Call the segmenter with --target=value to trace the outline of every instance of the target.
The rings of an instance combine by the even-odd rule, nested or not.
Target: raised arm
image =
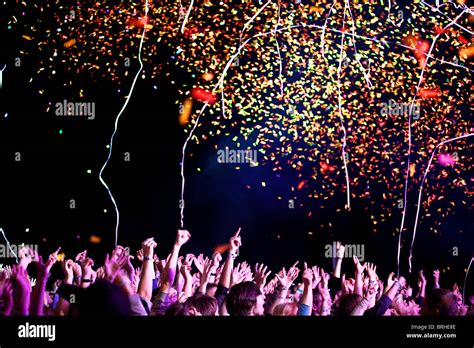
[[[297,315],[302,316],[309,316],[311,315],[313,300],[313,290],[312,286],[313,278],[313,272],[311,268],[308,268],[306,262],[304,265],[305,269],[303,275],[303,281],[304,287],[302,296],[299,302]]]
[[[146,300],[150,301],[152,296],[153,287],[154,269],[153,257],[154,249],[157,245],[153,238],[147,238],[142,244],[143,262],[137,292],[139,296]]]
[[[241,229],[239,228],[235,235],[230,238],[230,247],[224,266],[219,282],[219,285],[223,286],[223,287],[228,289],[230,286],[232,272],[234,264],[234,259],[237,257],[239,248],[242,245],[240,233]]]
[[[160,279],[161,283],[160,291],[163,293],[168,293],[170,288],[174,282],[176,274],[177,261],[181,247],[190,239],[191,235],[187,230],[178,230],[171,254],[166,264],[162,275]]]
[[[49,255],[48,259],[44,264],[41,256],[38,256],[36,261],[37,277],[37,282],[32,294],[31,302],[30,307],[30,314],[33,315],[42,316],[44,309],[44,295],[47,281],[49,277],[50,270],[53,265],[57,260],[57,256],[60,250],[60,247],[57,251]]]
[[[12,268],[12,278],[14,286],[13,296],[14,300],[14,314],[17,315],[27,316],[29,313],[31,289],[31,285],[28,279],[27,271],[20,265],[14,265]]]
[[[425,277],[424,274],[423,270],[421,270],[419,271],[418,280],[418,292],[417,297],[418,299],[422,299],[425,297],[426,287],[427,282]]]
[[[345,252],[345,248],[344,245],[340,244],[342,243],[338,241],[336,243],[336,262],[335,266],[333,270],[333,276],[336,278],[340,278],[341,276],[341,272],[342,260],[344,256]]]
[[[328,286],[329,276],[330,275],[325,273],[323,268],[321,268],[320,271],[320,276],[321,280],[318,285],[318,290],[322,297],[321,316],[329,316],[331,312],[331,299]]]
[[[184,284],[183,291],[182,291],[185,297],[188,298],[192,296],[193,294],[192,290],[193,288],[193,277],[191,273],[191,267],[194,256],[195,255],[189,254],[187,254],[183,263],[182,264],[181,269],[181,273],[184,278]]]
[[[272,314],[274,309],[278,305],[286,302],[288,294],[289,289],[294,281],[297,277],[299,273],[299,269],[296,266],[298,262],[296,262],[289,270],[287,274],[285,267],[278,273],[276,275],[279,283],[276,288],[277,293],[277,297],[270,308],[269,313]]]
[[[66,260],[63,260],[61,263],[64,275],[64,278],[62,282],[64,284],[72,285],[73,283],[74,277],[74,273],[73,269],[74,261],[70,259]],[[63,316],[67,314],[69,310],[69,302],[65,299],[61,297],[59,297],[57,306],[56,306],[55,310],[55,314],[59,316]]]
[[[268,267],[263,264],[258,264],[258,262],[255,266],[255,283],[259,286],[260,290],[263,294],[264,288],[266,284],[268,276],[272,273],[269,269],[267,272],[267,268]]]
[[[356,255],[355,257],[354,255],[353,260],[355,268],[355,278],[354,293],[363,296],[363,282],[362,275],[363,277],[364,266],[360,264],[359,260]]]

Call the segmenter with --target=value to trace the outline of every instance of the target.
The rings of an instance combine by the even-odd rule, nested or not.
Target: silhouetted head
[[[455,294],[449,290],[445,289],[433,289],[428,291],[422,305],[421,310],[421,315],[426,316],[453,316],[457,315],[459,310],[457,298]]]
[[[264,311],[263,305],[264,305],[265,296],[261,292],[258,286],[252,282],[243,282],[232,287],[229,292],[226,299],[227,312],[232,316],[244,316],[263,315]]]
[[[338,304],[334,312],[335,316],[349,316],[360,302],[362,298],[360,295],[356,294],[346,294],[339,298]]]
[[[213,297],[206,295],[201,294],[197,294],[189,298],[188,298],[185,304],[186,308],[186,315],[191,316],[215,316],[217,312],[218,307],[217,300]]]
[[[104,280],[99,280],[83,291],[80,300],[79,311],[80,315],[91,316],[127,316],[130,312],[130,301],[126,293],[116,285]]]

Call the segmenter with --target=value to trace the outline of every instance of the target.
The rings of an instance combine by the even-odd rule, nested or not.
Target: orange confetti
[[[75,39],[71,39],[69,40],[64,43],[64,47],[67,48],[69,48],[75,45],[76,41]]]
[[[128,23],[128,25],[133,27],[140,28],[152,29],[154,25],[148,24],[148,18],[146,17],[142,17],[144,18],[134,19],[130,19]]]
[[[460,48],[458,51],[459,57],[462,59],[467,59],[473,56],[474,54],[474,45],[471,45],[465,48]]]
[[[101,238],[100,237],[95,235],[91,235],[89,240],[91,244],[92,243],[95,244],[99,244],[101,242]]]
[[[224,244],[218,245],[215,247],[214,248],[214,252],[220,252],[218,253],[222,254],[226,252],[230,249],[230,244],[228,243]]]
[[[466,45],[470,44],[469,43],[469,41],[461,35],[459,37],[458,35],[458,40],[462,43]]]
[[[410,166],[410,177],[413,177],[415,173],[415,171],[416,165],[413,163],[411,163]]]
[[[441,91],[438,89],[431,89],[421,88],[418,92],[418,96],[422,98],[436,98],[442,95]]]
[[[302,181],[298,184],[297,189],[300,190],[304,187],[307,181],[305,180]]]
[[[201,78],[205,81],[211,81],[214,77],[214,73],[212,72],[206,72],[201,75]]]
[[[182,126],[186,125],[189,119],[192,109],[193,102],[191,97],[187,97],[184,102],[180,107],[179,124]]]

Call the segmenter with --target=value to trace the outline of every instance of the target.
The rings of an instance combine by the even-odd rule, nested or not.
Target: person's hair
[[[191,307],[195,308],[197,312],[204,316],[215,316],[218,308],[217,300],[213,297],[207,295],[201,294],[196,294],[188,298],[186,302],[185,301],[186,310]]]
[[[257,301],[257,297],[261,295],[261,292],[259,288],[255,283],[249,281],[247,282],[243,282],[232,287],[229,292],[226,299],[226,304],[228,313],[232,316],[247,316],[251,315],[252,308],[256,305]]]
[[[281,303],[274,307],[272,314],[274,316],[295,316],[298,310],[298,306],[296,303],[292,303],[286,302],[288,303]]]
[[[277,292],[273,292],[273,293],[266,294],[265,299],[264,305],[263,306],[265,315],[271,315],[270,310],[278,296],[278,294]]]
[[[185,316],[185,306],[184,304],[177,301],[167,307],[164,313],[165,316]]]
[[[362,298],[360,295],[356,294],[345,294],[339,298],[337,307],[335,309],[334,315],[337,316],[349,316],[355,308],[360,302]]]
[[[434,316],[454,316],[458,314],[458,303],[457,298],[455,294],[449,290],[445,289],[433,289],[428,291],[422,305],[421,315]]]
[[[80,300],[80,306],[79,311],[80,315],[89,316],[126,316],[130,314],[130,301],[128,295],[116,285],[104,280],[98,280],[88,288],[84,289],[82,297]]]
[[[211,283],[209,283],[206,288],[206,294],[210,294],[212,297],[215,293],[217,288],[217,284]]]

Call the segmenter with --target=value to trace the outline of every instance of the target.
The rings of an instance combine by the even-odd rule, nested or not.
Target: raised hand
[[[323,268],[321,268],[320,271],[320,275],[321,279],[320,283],[323,289],[328,289],[329,278],[330,278],[329,274],[325,273]]]
[[[345,253],[345,246],[340,243],[342,242],[336,241],[336,256],[338,259],[342,259],[344,257]]]
[[[424,271],[422,270],[420,270],[418,274],[418,287],[421,288],[424,286],[426,286],[427,281],[425,276],[424,275]]]
[[[312,267],[313,277],[313,289],[315,289],[318,285],[321,280],[320,272],[320,268],[318,266],[314,266]]]
[[[245,274],[243,269],[242,268],[240,262],[233,270],[231,276],[231,283],[230,287],[231,287],[238,284],[242,282],[245,277]]]
[[[214,252],[212,256],[212,266],[216,269],[218,268],[221,261],[222,261],[222,257],[220,253],[218,252]]]
[[[92,274],[92,267],[94,266],[94,262],[92,258],[87,257],[85,258],[84,258],[80,264],[81,266],[83,278],[85,279],[89,278]]]
[[[244,261],[243,263],[242,261],[242,271],[243,271],[245,275],[243,281],[252,281],[254,280],[253,275],[252,269],[248,263]]]
[[[117,245],[112,252],[111,258],[115,260],[120,256],[123,254],[121,253],[127,252],[128,254],[127,250],[123,246]]]
[[[154,238],[149,238],[142,242],[142,247],[143,259],[146,260],[144,259],[152,260],[153,258],[154,248],[156,248],[157,244],[154,240]]]
[[[200,282],[201,285],[205,283],[206,285],[209,283],[211,275],[215,269],[212,260],[207,260],[209,261],[205,261],[203,267],[203,272],[201,273]],[[206,291],[202,291],[203,293]]]
[[[125,253],[121,253],[117,258],[118,259],[113,259],[112,257],[107,254],[106,257],[104,265],[104,269],[105,277],[108,281],[113,282],[124,265],[127,263],[128,257]]]
[[[357,256],[353,256],[353,260],[355,268],[355,271],[356,275],[362,275],[364,270],[364,266],[360,263],[358,258]]]
[[[302,279],[303,277],[303,284],[304,282],[305,286],[310,286],[312,289],[313,275],[313,270],[310,268],[308,268],[306,263],[304,263],[304,268]]]
[[[12,276],[12,270],[11,266],[7,265],[2,269],[2,271],[0,273],[3,279],[10,279]]]
[[[177,232],[175,243],[175,245],[179,246],[180,247],[182,246],[190,240],[191,235],[188,230],[183,230],[179,229]]]
[[[76,279],[76,285],[80,285],[80,280],[82,276],[82,269],[79,263],[75,262],[74,262],[72,266],[73,271],[74,275],[74,279]]]
[[[342,274],[341,279],[341,285],[342,295],[351,293],[350,292],[347,283],[345,274]]]
[[[368,286],[367,290],[364,297],[370,301],[374,301],[378,291],[378,285],[377,281],[373,280],[370,280]]]
[[[272,273],[269,269],[267,273],[267,268],[264,264],[260,264],[259,266],[258,262],[255,266],[255,282],[260,289],[264,289],[268,276]]]
[[[97,279],[105,279],[105,274],[104,267],[102,266],[98,268],[96,274]]]
[[[295,262],[289,270],[288,272],[288,276],[290,281],[290,285],[291,283],[292,285],[298,276],[300,272],[300,269],[296,267],[299,262],[298,260],[297,262]]]
[[[18,253],[19,263],[24,269],[28,269],[27,268],[31,262],[35,260],[35,251],[28,246],[24,246],[22,247],[21,247]]]
[[[392,272],[388,275],[384,292],[387,292],[393,285],[395,281],[395,274],[396,273]]]
[[[204,271],[204,259],[203,254],[199,254],[197,258],[196,256],[193,260],[194,264],[198,270],[201,275]]]
[[[369,277],[369,281],[376,281],[378,278],[376,273],[376,269],[377,267],[375,264],[371,263],[366,263],[365,266],[366,269]]]
[[[57,251],[49,255],[48,259],[44,264],[42,257],[38,255],[38,260],[36,263],[37,274],[37,278],[40,279],[44,280],[48,278],[49,274],[50,271],[52,267],[57,261],[57,255],[60,250],[60,247]]]
[[[65,258],[61,263],[61,264],[65,279],[64,280],[66,284],[72,284],[74,275],[73,267],[74,265],[74,261],[70,259],[67,260]]]
[[[79,263],[80,265],[81,263],[81,262],[85,259],[87,254],[87,250],[85,250],[77,254],[75,258],[75,262]]]
[[[191,268],[191,263],[185,260],[182,264],[180,270],[181,273],[185,279],[192,279]]]
[[[239,226],[238,232],[237,230],[236,234],[231,237],[229,242],[230,244],[230,250],[232,253],[236,253],[239,248],[241,247],[242,243],[240,233],[241,229]]]

